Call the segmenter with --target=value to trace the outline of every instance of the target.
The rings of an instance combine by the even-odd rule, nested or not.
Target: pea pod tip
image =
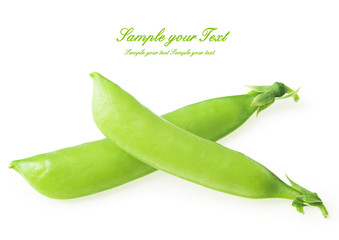
[[[8,168],[11,169],[15,169],[15,162],[13,161],[12,160],[9,164]]]
[[[94,79],[98,77],[99,77],[103,76],[97,72],[91,72],[89,75]]]

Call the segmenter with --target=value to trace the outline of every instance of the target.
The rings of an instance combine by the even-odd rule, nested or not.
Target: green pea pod
[[[11,162],[10,167],[17,171],[39,192],[48,197],[58,199],[68,199],[85,196],[109,189],[134,180],[155,171],[156,169],[142,162],[137,160],[122,150],[118,146],[107,139],[86,143],[80,145],[51,152],[16,161]],[[257,104],[252,104],[254,99],[262,93],[252,91],[248,94],[211,99],[193,104],[163,115],[163,118],[167,120],[173,124],[204,138],[215,141],[227,135],[240,126],[261,106]],[[268,92],[276,88],[277,82],[271,86],[266,87]],[[285,95],[280,93],[276,95],[272,94],[273,99]]]
[[[302,211],[303,207],[307,205],[320,207],[324,216],[327,217],[327,212],[320,198],[315,194],[303,188],[291,181],[292,186],[287,185],[267,168],[241,153],[227,148],[219,144],[200,137],[174,125],[153,113],[117,85],[97,73],[90,74],[94,80],[94,91],[92,107],[93,117],[98,127],[106,137],[114,142],[122,149],[134,157],[153,167],[198,184],[223,192],[248,198],[283,198],[293,200],[293,206],[296,206],[298,211]],[[264,104],[270,102],[265,99]]]

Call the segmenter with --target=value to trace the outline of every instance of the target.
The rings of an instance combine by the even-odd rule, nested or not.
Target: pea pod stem
[[[292,206],[296,207],[297,211],[301,212],[299,213],[304,213],[304,207],[307,206],[314,206],[318,207],[321,211],[324,217],[327,218],[328,216],[328,212],[325,206],[322,201],[317,194],[306,189],[302,187],[293,181],[286,175],[287,178],[291,184],[291,187],[300,192],[300,195],[296,196],[292,203]]]
[[[253,106],[257,106],[258,107],[257,111],[257,115],[262,111],[272,105],[276,99],[284,99],[292,97],[296,103],[299,99],[300,99],[297,93],[299,93],[298,92],[300,88],[295,91],[290,88],[284,84],[279,82],[276,82],[270,86],[246,86],[249,88],[253,90],[258,93],[259,93],[254,99],[252,103]]]

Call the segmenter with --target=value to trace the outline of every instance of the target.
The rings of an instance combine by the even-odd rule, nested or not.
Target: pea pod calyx
[[[302,187],[293,181],[286,175],[287,178],[291,184],[291,187],[300,192],[300,195],[296,196],[292,203],[292,206],[296,207],[297,211],[304,214],[304,207],[307,206],[314,206],[319,207],[324,217],[327,218],[328,216],[328,212],[325,206],[322,201],[317,194],[306,189]]]
[[[300,99],[298,95],[299,88],[295,91],[290,88],[284,84],[279,82],[276,82],[270,86],[246,86],[256,92],[261,93],[253,99],[252,105],[258,107],[257,111],[257,115],[263,110],[267,108],[271,105],[273,104],[276,99],[285,99],[291,97],[293,98],[296,103],[299,99]]]

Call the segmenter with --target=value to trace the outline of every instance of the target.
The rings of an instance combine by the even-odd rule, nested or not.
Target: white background
[[[1,193],[0,203],[0,239],[289,239],[337,239],[339,222],[338,98],[339,62],[338,8],[337,1],[261,1],[208,1],[205,5],[187,1],[72,1],[32,1],[2,1],[0,5],[0,66],[1,70],[0,101],[1,108],[0,129],[0,173]],[[161,114],[191,103],[210,98],[245,93],[244,85],[271,84],[275,81],[281,81],[293,88],[301,87],[300,94],[301,100],[296,104],[290,99],[278,102],[258,116],[254,117],[220,143],[244,153],[265,165],[283,179],[285,172],[299,184],[319,194],[329,210],[330,218],[324,219],[317,208],[306,208],[305,216],[295,211],[290,201],[281,199],[251,200],[216,192],[161,172],[156,173],[108,191],[84,198],[64,201],[49,199],[34,191],[18,173],[7,168],[10,161],[102,138],[91,117],[92,82],[88,74],[93,71],[98,71],[119,84],[156,113]],[[119,43],[115,41],[122,27],[133,27],[138,34],[155,34],[166,26],[166,34],[200,34],[205,27],[217,27],[220,35],[231,31],[229,38],[225,43],[175,43],[166,48],[216,50],[216,55],[191,57],[167,56],[135,57],[122,55],[126,48],[143,49],[140,43]],[[147,43],[145,49],[165,49],[160,43]]]

